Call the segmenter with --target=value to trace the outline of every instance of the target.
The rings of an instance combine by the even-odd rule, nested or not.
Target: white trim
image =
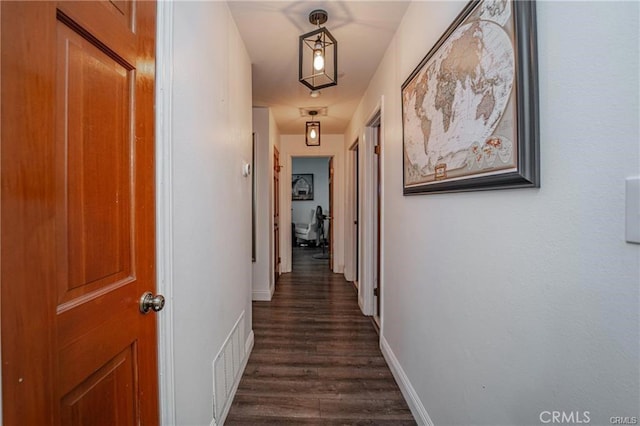
[[[409,379],[402,368],[399,362],[385,338],[383,334],[380,335],[380,347],[386,361],[416,421],[419,425],[432,426],[434,425],[424,406],[418,396]]]
[[[374,203],[373,201],[375,196],[374,187],[373,164],[375,155],[372,142],[373,136],[372,128],[367,125],[364,129],[364,135],[360,153],[360,187],[361,191],[359,215],[361,249],[360,260],[360,275],[361,285],[359,288],[359,298],[362,300],[363,314],[370,316],[374,314],[374,299],[373,295],[374,281]]]
[[[279,150],[281,170],[280,175],[280,223],[291,223],[291,185],[284,182],[291,182],[293,158],[306,157],[334,158],[334,190],[333,205],[331,206],[334,230],[333,246],[334,254],[333,273],[344,273],[344,244],[341,248],[341,258],[337,254],[340,237],[338,231],[340,225],[344,225],[345,209],[343,204],[345,199],[344,195],[345,175],[344,155],[343,146],[339,149],[334,146],[321,145],[318,150],[310,151],[303,147],[281,146]],[[292,260],[291,227],[280,225],[280,255],[282,259],[280,267],[281,273],[290,273],[292,269]],[[344,241],[344,229],[339,229],[342,233]]]
[[[158,351],[159,373],[160,421],[162,425],[174,425],[176,421],[174,375],[174,369],[173,288],[173,240],[172,179],[172,80],[173,0],[157,2],[156,53],[156,202],[156,213],[157,219],[156,228],[157,292],[165,296],[166,304],[163,310],[158,316]]]
[[[379,325],[381,331],[384,325],[384,303],[385,299],[384,294],[386,288],[386,284],[384,279],[385,275],[385,230],[384,222],[385,214],[385,180],[384,176],[385,168],[385,135],[386,127],[384,121],[385,116],[384,95],[382,95],[380,102],[380,117],[379,121],[380,129],[378,145],[379,143],[381,151],[380,158],[380,192],[378,200],[381,203],[380,208],[380,224],[379,228],[380,234],[380,255],[379,253],[380,265],[379,270],[380,276],[378,277],[379,283],[379,296],[380,300]]]
[[[268,290],[254,290],[252,293],[252,300],[255,301],[271,301],[274,291],[274,287],[272,287]]]
[[[235,378],[233,387],[228,397],[225,408],[220,416],[220,420],[219,425],[223,425],[229,412],[240,382],[249,359],[252,350],[254,345],[254,334],[253,330],[251,330],[245,342],[245,353],[243,361],[238,373]],[[210,425],[216,425],[215,419],[213,419]]]
[[[358,218],[356,216],[357,204],[356,171],[356,151],[358,148],[359,140],[357,137],[346,152],[345,169],[345,180],[346,184],[345,193],[346,200],[345,205],[345,222],[344,259],[345,261],[344,274],[347,281],[355,282],[356,276],[356,261],[357,241],[358,237],[354,232]]]
[[[377,196],[375,169],[376,156],[374,152],[375,134],[373,125],[377,123],[382,127],[382,107],[384,99],[382,96],[366,120],[362,138],[358,145],[359,149],[360,191],[361,195],[358,221],[359,225],[359,235],[361,252],[359,266],[360,270],[358,275],[360,282],[358,289],[358,298],[360,307],[364,315],[371,316],[375,314],[375,299],[373,294],[375,275],[375,237],[376,231],[375,227],[376,215],[374,200]]]

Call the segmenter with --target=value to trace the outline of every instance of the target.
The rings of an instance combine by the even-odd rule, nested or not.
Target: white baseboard
[[[225,408],[218,423],[214,418],[209,426],[223,425],[229,412],[240,382],[254,344],[254,334],[253,330],[251,330],[246,340],[245,345],[245,353],[243,362],[234,382],[233,387],[231,391]]]
[[[411,383],[382,333],[380,339],[380,347],[384,357],[388,364],[393,375],[396,380],[405,399],[416,421],[419,425],[430,426],[434,425]]]
[[[252,300],[255,301],[271,301],[272,297],[272,291],[268,290],[264,290],[256,291],[254,290],[252,293]]]
[[[365,312],[362,299],[360,296],[360,294],[358,294],[358,305],[361,310],[361,313],[364,315],[366,315]]]

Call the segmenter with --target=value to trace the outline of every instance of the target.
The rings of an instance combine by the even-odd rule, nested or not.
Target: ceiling
[[[302,134],[309,118],[301,115],[300,108],[326,108],[326,116],[318,115],[323,133],[332,134],[343,133],[383,56],[408,6],[409,1],[230,1],[228,3],[252,62],[253,106],[270,106],[281,134]],[[298,36],[316,29],[308,20],[309,13],[316,9],[325,9],[328,14],[328,21],[324,25],[338,41],[338,85],[323,89],[319,97],[311,99],[309,89],[298,82]]]

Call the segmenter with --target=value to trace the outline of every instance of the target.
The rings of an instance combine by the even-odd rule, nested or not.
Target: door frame
[[[346,200],[344,196],[345,169],[346,153],[343,143],[324,143],[325,137],[321,146],[312,148],[304,146],[304,135],[299,135],[302,144],[281,143],[280,148],[281,173],[280,186],[280,217],[281,223],[291,223],[291,174],[293,157],[334,157],[334,204],[331,211],[333,232],[333,254],[334,258],[333,273],[344,273],[345,264],[344,259],[344,222],[345,216],[344,209]],[[283,226],[280,233],[280,247],[282,260],[281,267],[281,273],[287,273],[292,271],[292,261],[291,226]]]
[[[371,123],[371,128],[375,131],[375,136],[372,141],[374,148],[374,157],[373,166],[375,170],[373,174],[374,210],[374,254],[374,292],[375,304],[373,318],[379,329],[381,325],[381,318],[382,282],[381,275],[382,263],[381,254],[382,246],[381,242],[382,222],[381,212],[382,210],[382,144],[381,140],[382,130],[382,120],[380,114]]]
[[[333,217],[331,216],[334,203],[335,170],[334,161],[334,157],[329,157],[328,164],[328,185],[329,197],[328,210],[329,218],[328,216],[329,226],[328,239],[329,267],[331,271],[333,271],[334,259],[334,253],[333,249],[335,240],[334,233]]]
[[[174,12],[173,0],[157,1],[156,44],[156,221],[157,291],[165,296],[167,302],[162,315],[158,315],[158,381],[160,400],[160,420],[163,425],[176,424],[174,364],[173,291],[173,252],[172,175],[172,99],[173,23]]]
[[[281,181],[282,177],[280,173],[282,169],[280,152],[277,147],[273,146],[273,163],[272,178],[273,182],[272,205],[273,207],[271,212],[273,229],[269,231],[273,233],[273,257],[272,261],[273,271],[273,286],[275,287],[282,272],[282,247],[281,243],[282,233],[282,210],[281,193],[278,189],[281,185]],[[289,229],[289,225],[285,228]]]
[[[348,161],[347,184],[348,197],[346,218],[345,247],[347,254],[345,261],[345,279],[354,283],[357,290],[358,286],[360,269],[360,228],[359,201],[361,197],[359,184],[360,174],[359,159],[360,139],[356,137],[354,142],[348,147]]]
[[[335,190],[336,178],[335,168],[336,156],[327,154],[325,155],[293,155],[290,157],[291,171],[288,175],[287,182],[291,182],[292,169],[294,158],[309,158],[326,159],[328,168],[334,167],[333,176],[331,176],[331,170],[327,170],[328,200],[328,206],[331,219],[328,220],[329,232],[327,233],[325,224],[325,239],[329,246],[325,248],[329,254],[329,268],[333,273],[335,261],[335,234],[334,230],[335,226],[335,216],[334,214],[336,202],[335,197]],[[289,212],[292,212],[291,197],[291,185],[286,185],[289,189],[288,195],[285,193],[280,195],[288,196],[289,202]],[[293,246],[290,242],[288,254],[290,260],[293,256]],[[290,236],[289,242],[293,241],[293,236]],[[330,178],[333,178],[333,184],[330,184]],[[316,179],[314,185],[318,185]],[[291,227],[286,228],[291,229]]]
[[[360,194],[359,207],[359,218],[353,219],[354,211],[350,220],[358,220],[359,230],[359,263],[358,302],[363,314],[369,316],[374,316],[376,312],[376,300],[373,293],[377,271],[376,241],[378,212],[374,201],[377,196],[377,174],[376,170],[377,159],[373,149],[376,144],[384,145],[384,96],[381,96],[380,100],[367,116],[362,130],[358,139],[359,154],[358,159]],[[384,271],[384,227],[380,226],[379,277],[381,288],[385,288],[383,284]],[[383,324],[384,298],[380,293],[380,328]],[[380,177],[384,176],[384,151],[382,148],[380,162]],[[384,199],[384,179],[381,177],[380,188],[380,199]],[[380,206],[380,221],[384,216],[384,205],[383,202]],[[353,249],[350,254],[352,264],[356,263],[354,259],[355,254]],[[351,186],[349,190],[353,195],[355,182],[350,182]],[[377,127],[379,122],[380,129],[379,140]]]

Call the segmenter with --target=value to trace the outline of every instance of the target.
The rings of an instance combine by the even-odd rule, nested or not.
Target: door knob
[[[139,308],[141,313],[145,314],[152,310],[155,312],[162,310],[165,304],[165,299],[163,295],[159,294],[154,297],[152,292],[145,292],[140,299]]]

